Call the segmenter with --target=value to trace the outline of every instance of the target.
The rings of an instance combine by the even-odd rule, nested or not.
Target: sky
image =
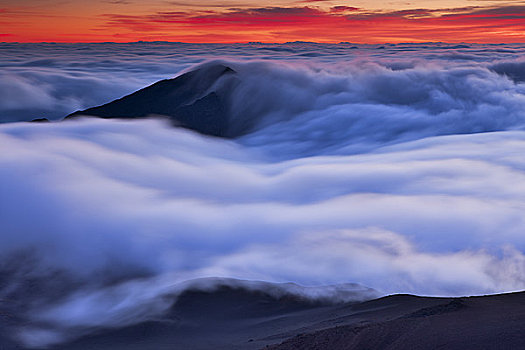
[[[312,41],[325,43],[350,42],[356,43],[443,42],[508,43],[525,41],[525,1],[452,0],[392,1],[387,2],[376,0],[269,0],[265,1],[237,0],[170,1],[166,0],[139,1],[133,0],[1,0],[0,5],[0,41],[11,42],[104,42],[167,41],[201,43],[240,43],[253,42],[280,43],[292,41]]]

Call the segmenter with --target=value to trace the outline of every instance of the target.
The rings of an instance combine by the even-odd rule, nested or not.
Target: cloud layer
[[[359,155],[302,158],[272,163],[260,156],[261,148],[247,148],[237,143],[204,138],[186,131],[169,129],[161,121],[118,122],[103,120],[89,120],[52,125],[11,124],[1,128],[1,148],[11,150],[0,159],[2,243],[0,253],[9,282],[1,292],[3,296],[16,295],[33,321],[45,328],[24,327],[19,335],[27,344],[50,343],[63,340],[62,336],[99,326],[118,326],[154,315],[169,306],[161,296],[172,292],[175,284],[193,278],[215,276],[317,285],[355,282],[378,289],[384,293],[404,292],[435,295],[479,294],[524,289],[525,248],[523,212],[525,208],[524,171],[525,131],[446,136],[402,144]],[[28,284],[41,286],[43,293],[23,296]],[[68,319],[78,323],[75,332],[68,331]]]
[[[455,96],[453,82],[456,75],[464,75],[459,79],[465,88],[474,87],[476,93],[486,93],[480,89],[488,89],[495,95],[499,85],[506,91],[521,93],[522,87],[510,85],[486,71],[494,71],[518,82],[523,81],[523,56],[525,49],[524,45],[459,45],[437,44],[361,45],[346,44],[338,45],[304,44],[274,45],[203,45],[159,43],[141,44],[5,44],[0,44],[0,94],[7,97],[0,100],[0,122],[34,119],[38,118],[59,119],[79,109],[83,109],[108,102],[162,79],[172,77],[198,63],[219,57],[233,61],[257,60],[294,62],[293,69],[266,69],[270,79],[254,80],[262,74],[255,72],[261,66],[254,67],[248,76],[255,89],[271,91],[266,84],[314,84],[328,101],[315,100],[317,108],[348,102],[366,102],[388,104],[392,101],[381,100],[381,94],[390,99],[400,97],[400,102],[410,103],[409,98],[417,98],[420,103],[413,107],[426,108],[424,98],[434,100],[434,111],[442,101],[452,109]],[[393,95],[392,91],[381,91],[382,84],[384,90],[390,90],[398,84],[409,84],[424,88],[417,96],[415,88],[399,90],[401,94],[409,93],[407,97]],[[316,91],[308,90],[308,86],[297,86],[308,99]],[[475,78],[489,81],[480,83],[485,86],[475,87]],[[459,102],[467,100],[467,89]],[[439,93],[449,100],[440,101]],[[446,73],[450,67],[454,70],[453,74]],[[434,91],[436,96],[423,96]],[[364,88],[367,94],[360,93],[359,88]],[[337,94],[341,94],[339,100],[332,99]],[[346,63],[333,65],[335,61]],[[464,106],[456,104],[457,109]]]
[[[215,139],[171,127],[161,120],[124,121],[91,119],[44,124],[4,123],[0,129],[0,224],[0,300],[14,300],[1,307],[25,320],[11,332],[27,345],[46,345],[101,327],[117,327],[160,314],[171,305],[163,296],[175,294],[187,280],[204,277],[224,277],[315,285],[358,283],[386,293],[403,292],[432,295],[458,295],[491,293],[525,289],[525,159],[525,87],[522,79],[523,61],[514,57],[520,47],[480,46],[466,48],[395,46],[384,49],[373,47],[329,47],[313,59],[314,48],[305,44],[225,48],[235,60],[227,61],[238,73],[239,83],[231,96],[232,117],[236,123],[252,123],[252,132],[236,140]],[[3,105],[2,116],[24,100],[36,108],[55,108],[60,101],[65,109],[73,97],[81,105],[98,94],[103,98],[112,84],[122,89],[172,71],[187,69],[191,62],[209,59],[204,51],[183,56],[143,45],[127,61],[117,54],[104,70],[103,50],[98,46],[90,64],[73,65],[84,56],[79,52],[65,52],[28,70],[14,47],[10,57],[19,57],[18,64],[4,62],[7,79],[4,90],[19,91]],[[107,82],[114,68],[127,76]],[[39,90],[57,92],[37,99]],[[99,91],[84,91],[84,86],[100,86]],[[72,78],[79,82],[66,90]]]

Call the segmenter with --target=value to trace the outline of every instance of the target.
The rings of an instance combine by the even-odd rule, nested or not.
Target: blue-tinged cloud
[[[49,289],[62,292],[33,296],[28,313],[48,326],[57,341],[69,333],[66,319],[75,319],[81,329],[137,321],[166,309],[170,304],[161,298],[173,284],[197,277],[216,276],[318,285],[356,281],[387,293],[400,292],[439,295],[478,294],[522,289],[525,264],[523,233],[525,202],[521,184],[525,183],[524,169],[525,133],[520,131],[437,137],[377,150],[363,155],[299,158],[281,162],[266,162],[263,147],[246,148],[237,143],[205,138],[186,131],[172,129],[157,121],[122,122],[90,120],[50,125],[11,124],[1,127],[0,140],[2,149],[10,149],[0,158],[2,242],[0,252],[4,261],[11,261],[9,288],[2,290],[3,296],[24,287],[28,277],[44,279]],[[131,307],[112,309],[109,305],[116,285]],[[23,256],[30,256],[38,267],[27,271],[15,264]],[[32,328],[21,333],[32,345],[36,334]],[[102,314],[93,319],[94,310]],[[144,307],[152,313],[140,313]]]
[[[0,125],[0,277],[10,283],[1,283],[0,299],[13,300],[7,307],[27,311],[21,316],[26,322],[12,329],[18,340],[33,346],[51,344],[100,327],[116,327],[147,319],[165,311],[172,304],[163,297],[178,291],[181,283],[193,278],[214,276],[316,285],[356,282],[386,293],[404,292],[435,295],[479,294],[525,289],[525,216],[525,91],[519,77],[522,62],[511,57],[521,48],[511,47],[450,48],[444,44],[428,49],[406,44],[388,48],[354,48],[347,44],[327,49],[314,59],[312,45],[294,45],[217,48],[218,52],[235,51],[230,62],[239,80],[229,100],[234,123],[251,123],[251,132],[233,141],[211,138],[170,126],[162,120],[126,121],[87,119],[45,124],[13,123]],[[126,86],[209,58],[202,47],[192,54],[183,55],[171,44],[151,44],[137,47],[129,63],[121,55],[105,68],[101,56],[93,59],[93,67],[80,65],[75,76],[66,64],[71,54],[59,55],[39,69],[8,66],[6,88],[17,92],[5,105],[19,106],[23,96],[36,107],[71,99],[62,89],[55,97],[40,93],[54,89],[52,76],[64,69],[82,86]],[[98,93],[88,89],[77,95],[80,106]],[[245,61],[256,53],[280,62]],[[469,59],[450,60],[450,54],[469,55]],[[143,52],[144,67],[132,70]],[[109,82],[101,77],[123,77]],[[120,74],[107,73],[117,66]]]
[[[350,102],[390,104],[392,99],[400,97],[394,104],[416,102],[415,107],[437,110],[443,101],[443,108],[468,107],[468,93],[478,93],[478,103],[484,93],[496,94],[500,87],[504,96],[508,90],[521,93],[523,87],[509,85],[495,75],[488,74],[486,67],[519,83],[522,76],[521,60],[515,58],[522,56],[525,49],[519,45],[489,45],[405,44],[386,46],[325,45],[201,45],[154,43],[150,44],[86,44],[70,45],[50,44],[0,44],[0,91],[2,96],[8,96],[0,101],[0,122],[41,118],[58,119],[77,110],[105,103],[159,80],[175,76],[194,64],[217,57],[239,60],[254,59],[288,61],[314,66],[313,71],[304,70],[285,72],[282,78],[277,75],[284,70],[267,69],[268,78],[252,82],[251,91],[260,84],[260,91],[276,95],[287,85],[308,84],[300,86],[301,93],[294,97],[310,99],[318,88],[323,95],[308,102],[318,108]],[[286,80],[305,73],[309,74],[294,81]],[[454,78],[462,74],[456,82],[464,85],[454,88]],[[477,88],[475,78],[487,81]],[[357,66],[352,61],[372,61],[368,65],[362,62]],[[438,66],[433,69],[425,69],[431,62]],[[463,91],[455,105],[455,93]],[[265,83],[273,83],[271,90]],[[342,60],[348,63],[334,65]],[[470,92],[470,86],[478,89]],[[325,94],[334,94],[333,99]],[[473,70],[470,78],[468,69]],[[359,74],[362,67],[366,71]],[[362,96],[365,100],[357,101]]]

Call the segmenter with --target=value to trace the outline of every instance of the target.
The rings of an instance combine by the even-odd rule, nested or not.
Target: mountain
[[[129,326],[102,329],[51,348],[72,350],[96,349],[161,350],[165,349],[222,350],[258,349],[277,350],[314,349],[318,350],[449,349],[521,349],[525,343],[525,292],[475,297],[445,298],[416,296],[400,294],[364,301],[348,301],[321,299],[313,299],[285,291],[291,287],[264,283],[254,287],[242,282],[231,283],[227,281],[212,288],[189,288],[180,294],[169,311],[161,317]],[[370,296],[375,292],[356,285],[356,296]],[[1,349],[21,349],[6,339],[0,345]]]
[[[414,350],[439,349],[457,350],[502,349],[525,349],[525,292],[489,296],[454,298],[424,298],[407,295],[394,295],[348,307],[351,312],[348,316],[340,318],[339,325],[334,327],[334,319],[330,320],[324,328],[317,326],[318,330],[297,335],[277,345],[264,347],[268,350],[286,350],[305,349],[328,350],[358,350],[362,349],[379,350],[409,349]]]
[[[68,312],[72,311],[73,318],[78,317],[74,309],[64,306],[58,314],[65,310],[64,323],[43,317],[41,312],[47,312],[61,301],[71,301],[84,293],[77,291],[67,291],[67,287],[82,287],[58,271],[48,278],[35,278],[20,271],[5,269],[5,274],[0,273],[0,292],[5,299],[0,299],[0,350],[8,350],[38,348],[68,349],[209,349],[212,343],[214,349],[243,349],[246,343],[245,337],[251,337],[250,347],[255,348],[269,344],[266,340],[255,340],[288,329],[293,332],[297,325],[310,322],[309,317],[302,317],[305,313],[309,315],[327,307],[377,298],[380,294],[375,290],[356,284],[348,283],[328,286],[306,287],[291,283],[275,283],[259,281],[249,281],[226,278],[203,278],[185,281],[171,285],[164,293],[149,295],[151,305],[164,304],[166,309],[150,315],[144,314],[139,307],[127,317],[108,318],[106,312],[92,313],[93,319],[88,315],[86,324],[69,325]],[[134,297],[144,293],[135,291],[128,285],[131,296],[121,301],[125,304],[133,303]],[[19,283],[15,288],[1,288],[16,277]],[[103,293],[93,301],[117,297],[117,295]],[[287,320],[288,325],[273,321],[280,318]],[[96,317],[108,321],[97,325]],[[31,261],[29,256],[24,261],[28,266]]]
[[[325,350],[444,349],[520,349],[525,343],[525,292],[482,297],[448,298],[419,297],[410,295],[394,295],[363,302],[331,303],[314,301],[290,295],[279,297],[273,296],[263,291],[223,286],[213,291],[190,290],[181,295],[169,314],[164,318],[120,329],[106,330],[58,347],[58,349],[110,349],[121,348],[142,350],[153,349],[235,350],[248,349],[286,350],[307,349]]]
[[[104,118],[121,118],[130,119],[143,118],[151,116],[161,116],[168,117],[174,125],[190,129],[206,135],[231,138],[241,135],[243,130],[230,128],[229,115],[228,95],[238,82],[236,78],[237,72],[224,64],[213,62],[201,66],[197,69],[181,75],[173,79],[163,80],[116,100],[103,105],[72,113],[64,119],[70,119],[85,116],[92,116]]]

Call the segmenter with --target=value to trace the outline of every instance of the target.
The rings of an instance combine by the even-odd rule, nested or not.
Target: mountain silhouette
[[[64,119],[70,119],[85,116],[93,116],[103,118],[120,118],[129,119],[144,118],[154,116],[161,116],[168,117],[174,125],[193,130],[203,134],[228,138],[239,136],[243,133],[237,128],[233,131],[229,122],[229,115],[228,96],[238,81],[234,76],[238,73],[226,65],[218,63],[209,63],[201,66],[197,69],[186,73],[172,79],[162,80],[126,96],[103,105],[72,113]]]

